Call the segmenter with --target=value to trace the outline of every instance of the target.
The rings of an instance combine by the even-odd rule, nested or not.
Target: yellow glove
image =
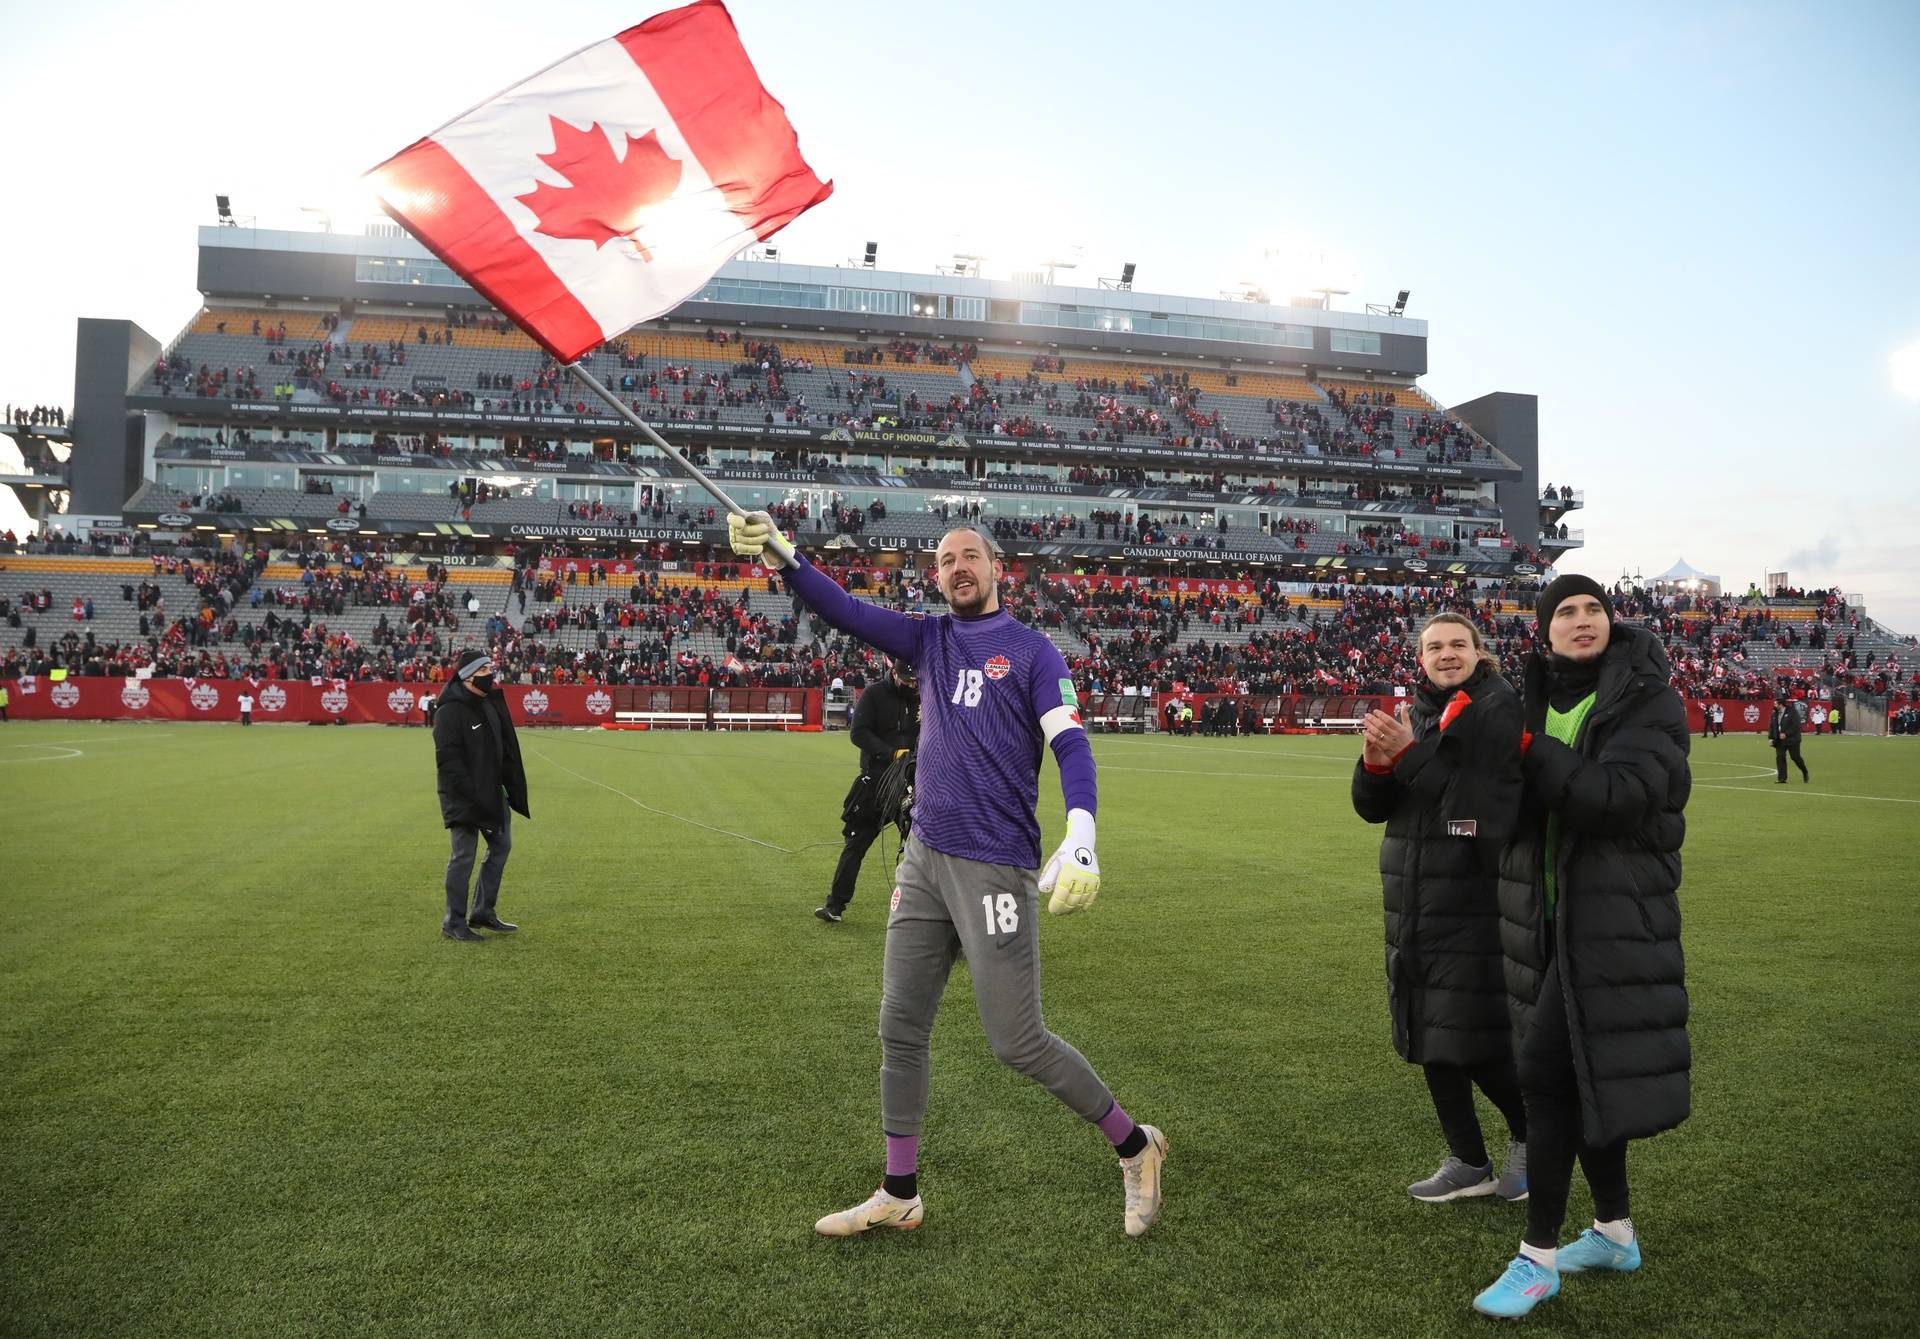
[[[1100,883],[1099,867],[1094,854],[1095,826],[1093,815],[1081,808],[1069,811],[1067,836],[1045,867],[1037,886],[1039,892],[1052,894],[1047,908],[1050,914],[1064,915],[1089,908],[1098,894]]]
[[[763,511],[755,511],[744,517],[730,513],[728,517],[729,542],[733,552],[737,555],[757,560],[769,567],[793,567],[796,563],[793,547],[781,534],[769,515]]]
[[[905,748],[895,750],[892,756],[895,761],[907,755],[912,750]]]

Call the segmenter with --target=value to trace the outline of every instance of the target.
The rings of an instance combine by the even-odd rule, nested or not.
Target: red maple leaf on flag
[[[568,187],[538,181],[533,192],[516,197],[541,219],[536,231],[555,238],[593,241],[597,249],[615,238],[632,237],[647,210],[670,197],[680,184],[684,165],[661,149],[656,130],[638,138],[626,134],[625,158],[616,158],[608,137],[598,122],[583,131],[554,116],[549,117],[556,147],[539,160],[566,178]],[[631,238],[643,261],[652,257],[637,238]]]

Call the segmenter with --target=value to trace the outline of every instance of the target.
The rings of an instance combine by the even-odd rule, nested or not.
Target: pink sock
[[[1098,1127],[1114,1146],[1119,1146],[1135,1130],[1135,1123],[1115,1101],[1106,1115],[1095,1122]]]
[[[886,1174],[890,1176],[903,1176],[916,1174],[919,1136],[898,1136],[887,1133],[885,1137],[886,1147]]]

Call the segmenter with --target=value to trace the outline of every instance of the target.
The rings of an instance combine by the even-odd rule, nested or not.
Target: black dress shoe
[[[448,921],[443,924],[441,932],[444,937],[454,940],[466,942],[484,942],[483,937],[473,932],[464,921]]]
[[[484,928],[498,933],[509,934],[517,931],[518,925],[502,921],[497,915],[490,913],[484,916],[470,917],[466,924],[471,928]]]

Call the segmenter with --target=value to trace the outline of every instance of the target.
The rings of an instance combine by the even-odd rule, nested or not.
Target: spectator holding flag
[[[1421,1065],[1450,1152],[1435,1173],[1407,1188],[1411,1197],[1431,1204],[1496,1194],[1509,1202],[1526,1199],[1525,1112],[1513,1061],[1496,888],[1499,853],[1520,811],[1522,707],[1474,625],[1464,614],[1445,612],[1426,620],[1416,643],[1424,676],[1399,717],[1372,710],[1363,721],[1364,751],[1352,778],[1352,803],[1363,820],[1387,824],[1379,860],[1385,898],[1388,990],[1393,1046],[1404,1060]],[[1476,1086],[1500,1110],[1510,1134],[1505,1158],[1497,1179],[1473,1104]]]
[[[851,1237],[874,1228],[917,1229],[925,1215],[917,1184],[917,1152],[930,1085],[929,1036],[955,958],[966,955],[981,1019],[996,1058],[1038,1082],[1105,1136],[1121,1160],[1126,1235],[1144,1235],[1159,1216],[1167,1140],[1155,1127],[1135,1125],[1081,1053],[1045,1028],[1041,1010],[1036,895],[1050,893],[1049,912],[1061,915],[1090,907],[1100,886],[1095,844],[1096,773],[1061,653],[1044,635],[1015,621],[999,602],[1004,574],[996,544],[977,529],[949,530],[936,549],[936,575],[951,612],[928,617],[898,613],[856,600],[792,549],[763,511],[729,520],[735,552],[784,570],[790,589],[829,624],[915,666],[922,706],[912,830],[901,863],[886,937],[881,1010],[881,1104],[887,1168],[881,1187],[866,1201],[816,1222],[820,1234]],[[1058,762],[1067,813],[1067,836],[1041,872],[1036,800],[1043,745],[1050,745]]]
[[[1669,662],[1657,636],[1643,627],[1615,622],[1609,594],[1589,577],[1567,573],[1545,587],[1535,608],[1546,651],[1529,657],[1524,676],[1523,799],[1518,829],[1502,854],[1499,892],[1507,981],[1516,1025],[1515,1056],[1527,1117],[1528,1223],[1518,1253],[1498,1280],[1474,1298],[1473,1308],[1489,1316],[1516,1319],[1559,1292],[1564,1276],[1581,1272],[1638,1270],[1643,1259],[1628,1204],[1627,1143],[1678,1126],[1690,1113],[1690,1049],[1678,890],[1690,778],[1685,703],[1669,683]],[[1576,1157],[1593,1194],[1595,1225],[1566,1247],[1558,1246]]]

